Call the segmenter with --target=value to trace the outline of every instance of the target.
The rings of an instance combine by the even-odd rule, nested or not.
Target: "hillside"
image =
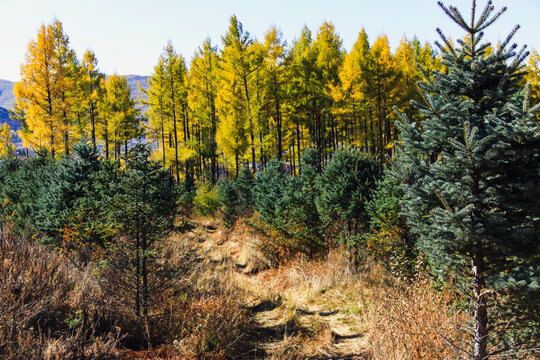
[[[144,89],[148,89],[148,82],[149,76],[129,75],[124,75],[131,90],[131,95],[132,99],[136,100],[140,98],[142,100],[146,100],[147,96],[141,91],[140,92],[139,86]]]
[[[131,89],[131,95],[132,99],[136,100],[140,99],[145,100],[146,98],[145,94],[139,90],[139,84],[142,88],[147,89],[149,76],[131,75],[125,75],[127,82]],[[14,82],[9,81],[0,79],[0,108],[11,109],[15,102],[15,97],[13,91]],[[0,116],[0,120],[3,124],[5,118]]]
[[[14,120],[10,119],[8,110],[2,107],[0,107],[0,123],[2,124],[5,122],[7,122],[12,129],[12,130],[16,130],[20,129],[20,125],[19,122]]]
[[[14,83],[10,81],[0,79],[0,107],[3,108],[10,109],[13,105],[15,102],[15,97],[13,91],[13,89]],[[2,122],[4,122],[3,119]]]

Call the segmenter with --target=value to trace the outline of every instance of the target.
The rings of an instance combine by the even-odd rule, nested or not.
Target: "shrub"
[[[286,171],[283,163],[276,160],[271,160],[266,170],[258,174],[258,181],[253,191],[253,196],[256,210],[260,213],[261,220],[280,230],[285,230],[285,219],[284,214],[289,205],[287,194],[290,179]]]
[[[362,152],[352,149],[343,149],[335,152],[332,158],[317,178],[315,183],[320,193],[316,200],[317,208],[324,225],[332,234],[346,236],[356,233],[366,228],[369,219],[364,205],[371,199],[371,191],[375,186],[376,181],[379,177],[379,169],[378,162],[370,156]]]
[[[236,187],[236,183],[227,179],[223,179],[219,184],[218,188],[218,192],[219,198],[223,206],[223,219],[227,227],[231,227],[234,223],[239,215],[238,212],[239,203],[237,191]]]
[[[214,217],[222,206],[222,204],[219,198],[218,190],[218,186],[212,184],[206,181],[199,185],[194,196],[193,204],[196,211],[201,215],[206,216],[210,216]]]
[[[252,192],[255,184],[255,180],[249,168],[246,167],[241,170],[239,177],[236,181],[232,181],[225,179],[220,182],[219,187],[219,197],[224,206],[223,213],[224,220],[227,226],[231,227],[239,217],[249,217],[253,211],[253,197]]]
[[[366,210],[369,217],[369,221],[371,229],[371,233],[356,237],[359,243],[367,251],[369,255],[384,263],[386,266],[394,271],[396,275],[402,275],[408,277],[413,276],[415,269],[415,265],[418,252],[416,248],[414,236],[410,233],[405,218],[400,214],[401,210],[400,203],[404,195],[399,182],[389,175],[385,175],[382,179],[377,182],[376,190],[373,191],[371,200],[366,203]]]
[[[255,206],[260,215],[260,219],[266,225],[259,225],[259,229],[270,236],[270,243],[266,244],[268,248],[280,253],[299,252],[312,256],[322,252],[327,248],[322,240],[320,219],[315,202],[317,191],[315,186],[316,166],[316,150],[308,150],[304,157],[302,175],[297,178],[290,178],[286,172],[283,163],[271,160],[267,169],[259,175],[259,180],[254,189]]]

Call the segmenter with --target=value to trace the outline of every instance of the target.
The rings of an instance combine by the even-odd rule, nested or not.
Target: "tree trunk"
[[[475,254],[472,263],[473,280],[474,302],[474,360],[483,360],[487,359],[488,326],[487,303],[486,295],[482,294],[485,289],[484,268],[483,259],[479,254]]]
[[[173,125],[174,138],[175,154],[175,163],[176,177],[176,181],[179,182],[180,181],[179,174],[178,148],[177,130],[176,117],[175,93],[173,76],[171,74],[171,98],[172,102],[171,107],[172,105]]]
[[[91,128],[92,126],[91,134],[93,146],[94,151],[95,151],[97,147],[96,142],[95,122],[95,109],[94,104],[92,101],[90,110],[91,122]]]
[[[162,149],[163,166],[166,167],[166,155],[164,129],[163,110],[163,101],[164,100],[160,99],[160,117],[161,129]]]
[[[105,129],[104,134],[105,147],[106,155],[106,159],[109,159],[109,147],[108,130],[108,123],[106,120],[104,125]]]
[[[146,235],[144,232],[142,235],[142,294],[142,303],[143,317],[146,322],[148,318],[148,311],[149,305],[148,306],[149,295],[148,283],[147,260],[147,244]]]
[[[239,173],[239,156],[238,151],[236,151],[235,156],[235,179],[238,179]]]
[[[300,129],[298,121],[296,124],[296,133],[297,147],[298,165],[299,175],[301,172],[301,158],[300,139]]]
[[[140,267],[140,238],[138,229],[138,225],[137,224],[136,246],[136,268],[135,272],[136,282],[135,301],[136,313],[136,319],[138,324],[140,324],[141,305],[140,300],[140,272],[141,274]]]
[[[244,75],[243,78],[244,88],[247,106],[248,117],[249,121],[250,131],[251,146],[252,160],[252,164],[253,170],[254,172],[256,168],[255,157],[254,136],[254,135],[252,118],[250,104],[249,92],[248,91],[247,75]]]

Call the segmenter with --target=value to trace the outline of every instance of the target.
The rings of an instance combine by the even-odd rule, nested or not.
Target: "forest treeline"
[[[371,43],[363,29],[350,52],[345,50],[340,37],[332,23],[324,23],[315,34],[305,26],[299,37],[288,43],[279,29],[272,26],[260,41],[252,37],[234,15],[219,48],[208,39],[199,48],[190,62],[168,42],[154,69],[144,102],[149,110],[145,115],[129,96],[129,88],[124,78],[115,75],[107,77],[99,71],[97,56],[90,49],[79,59],[71,47],[60,20],[41,27],[35,40],[30,42],[25,61],[21,68],[21,81],[14,86],[17,102],[12,116],[20,120],[22,125],[20,135],[25,146],[32,149],[45,148],[56,154],[69,154],[73,145],[82,137],[89,139],[108,158],[117,158],[128,150],[134,140],[143,138],[155,145],[154,158],[159,159],[179,179],[189,176],[209,177],[214,183],[219,174],[229,170],[237,175],[242,165],[249,164],[252,169],[264,169],[271,158],[286,161],[291,174],[298,174],[301,167],[301,155],[306,148],[318,148],[325,162],[335,149],[351,146],[377,156],[381,163],[393,150],[398,133],[393,105],[414,118],[418,113],[410,104],[410,100],[421,100],[416,84],[422,77],[421,68],[429,75],[433,70],[444,70],[439,52],[430,45],[403,38],[395,51],[391,51],[387,37],[383,34]],[[536,85],[536,99],[538,95],[538,55],[534,53],[529,64],[529,72]]]

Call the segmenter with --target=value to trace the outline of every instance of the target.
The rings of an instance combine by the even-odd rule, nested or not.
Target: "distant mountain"
[[[128,85],[130,86],[132,99],[136,100],[140,99],[144,101],[148,99],[144,92],[140,91],[140,87],[146,91],[149,87],[148,81],[150,76],[129,75],[125,75]]]
[[[0,107],[0,124],[7,122],[9,126],[10,126],[12,130],[19,130],[20,128],[20,123],[17,121],[10,119],[8,110],[2,107]]]
[[[131,90],[131,95],[132,99],[137,101],[139,99],[143,100],[147,100],[146,95],[139,89],[139,85],[144,89],[148,89],[148,82],[149,78],[148,76],[130,75],[124,75]],[[15,97],[13,91],[14,82],[9,81],[0,79],[0,108],[8,109],[12,109],[15,102]],[[144,112],[146,110],[147,106],[142,106]],[[0,118],[1,123],[4,123],[4,118]]]
[[[0,107],[4,108],[5,109],[11,109],[15,102],[15,97],[13,91],[13,89],[14,83],[10,81],[6,80],[1,80],[0,78]]]
[[[19,144],[21,141],[16,131],[20,129],[20,123],[17,121],[10,119],[8,110],[2,107],[0,107],[0,125],[4,125],[2,124],[7,123],[15,133],[14,134],[13,140],[15,144]]]
[[[12,130],[16,131],[20,129],[20,125],[18,121],[10,119],[9,114],[9,109],[12,109],[15,102],[15,98],[13,90],[14,82],[0,79],[0,126],[7,122],[10,126]],[[146,100],[147,96],[140,90],[139,86],[144,89],[148,89],[148,84],[149,76],[130,75],[125,75],[128,84],[131,90],[131,98],[136,101],[140,100]],[[148,106],[140,106],[143,112],[147,111]],[[14,140],[17,144],[20,140],[16,134]]]
[[[149,87],[148,81],[150,76],[130,75],[119,75],[125,77],[127,82],[130,87],[132,100],[138,101],[139,100],[145,101],[147,98],[146,94],[140,90],[140,87],[146,91]],[[148,108],[148,106],[140,104],[139,106],[145,113]]]

